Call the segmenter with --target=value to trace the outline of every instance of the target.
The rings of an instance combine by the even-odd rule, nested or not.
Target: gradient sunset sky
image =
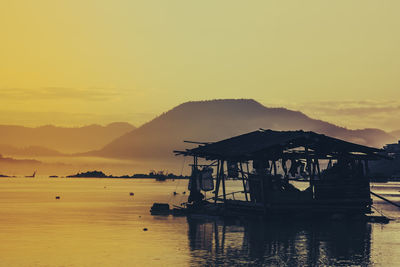
[[[0,0],[0,124],[20,124],[32,126],[47,124],[72,126],[96,123],[104,124],[115,121],[127,121],[137,126],[182,102],[220,98],[252,98],[268,106],[280,106],[302,111],[312,117],[322,119],[351,128],[377,127],[387,130],[400,129],[400,1],[339,0],[335,1],[250,1],[218,0],[185,1],[165,0],[160,1],[74,0],[34,0]]]

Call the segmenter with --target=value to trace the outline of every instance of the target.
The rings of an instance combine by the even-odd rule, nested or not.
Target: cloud
[[[305,103],[298,106],[303,110],[313,110],[317,111],[321,114],[328,115],[340,115],[351,116],[374,115],[379,114],[383,115],[391,113],[400,113],[400,101],[322,101],[320,102],[311,102]]]
[[[113,99],[120,97],[124,95],[124,91],[119,90],[112,88],[76,88],[54,87],[47,87],[43,88],[36,89],[16,88],[0,88],[0,98],[5,99],[23,100],[30,99],[50,100],[65,99],[83,99],[87,101],[101,101]]]
[[[379,128],[390,131],[400,129],[400,101],[394,100],[373,100],[353,101],[347,100],[345,101],[320,101],[291,104],[289,108],[300,110],[311,117],[324,120],[343,126],[354,129],[355,128]]]

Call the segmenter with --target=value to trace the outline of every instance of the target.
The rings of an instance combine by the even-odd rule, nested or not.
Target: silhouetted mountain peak
[[[136,127],[129,123],[125,122],[114,122],[112,123],[111,123],[105,126],[105,127],[110,128],[112,128],[117,129],[115,128],[122,129],[130,129],[132,130],[136,128]]]
[[[379,146],[393,137],[382,131],[374,129],[366,130],[349,130],[324,121],[313,119],[298,111],[289,110],[285,108],[269,108],[252,99],[223,99],[221,100],[197,101],[187,102],[179,105],[140,127],[116,139],[96,154],[113,157],[166,157],[171,156],[171,150],[183,147],[182,140],[209,141],[216,141],[233,136],[256,130],[260,128],[278,130],[300,130],[313,131],[371,146]]]
[[[266,111],[267,110],[273,112],[292,112],[287,109],[283,108],[269,108],[264,106],[260,103],[252,99],[220,99],[216,100],[196,101],[185,102],[179,105],[166,113],[166,114],[171,113],[191,111],[191,115],[200,114],[201,116],[205,112],[209,112],[228,113],[232,112],[244,114],[244,115]]]

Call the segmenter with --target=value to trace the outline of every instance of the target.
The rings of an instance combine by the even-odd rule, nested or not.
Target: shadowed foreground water
[[[0,266],[211,266],[215,265],[290,266],[398,266],[400,261],[400,237],[399,210],[376,200],[376,206],[386,214],[397,219],[386,225],[355,222],[328,222],[322,223],[314,221],[305,222],[285,221],[274,222],[223,220],[214,218],[194,217],[151,216],[148,211],[153,202],[162,202],[181,203],[187,197],[181,193],[186,190],[187,181],[177,181],[157,182],[153,180],[93,179],[52,179],[39,177],[34,179],[20,178],[0,178]],[[374,185],[373,190],[378,193],[384,194],[395,202],[400,202],[400,183]],[[179,192],[175,197],[171,194],[175,191]],[[235,187],[235,183],[230,181],[230,186]],[[60,196],[59,200],[54,198]]]

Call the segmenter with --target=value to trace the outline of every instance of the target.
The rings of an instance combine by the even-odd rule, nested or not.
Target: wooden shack
[[[357,216],[371,213],[372,200],[370,194],[370,180],[368,166],[368,161],[382,158],[380,149],[360,145],[313,132],[297,131],[285,131],[259,130],[217,142],[201,144],[195,148],[182,151],[174,151],[176,155],[180,155],[193,157],[192,170],[192,175],[190,179],[190,191],[189,202],[184,204],[186,212],[204,213],[219,215],[260,215],[269,216],[278,215],[303,216],[318,215]],[[202,190],[202,170],[210,167],[214,168],[215,187],[211,198],[205,199]],[[243,187],[241,191],[227,193],[226,180],[230,178],[239,178]],[[302,191],[293,185],[294,180],[306,182],[308,187]]]

